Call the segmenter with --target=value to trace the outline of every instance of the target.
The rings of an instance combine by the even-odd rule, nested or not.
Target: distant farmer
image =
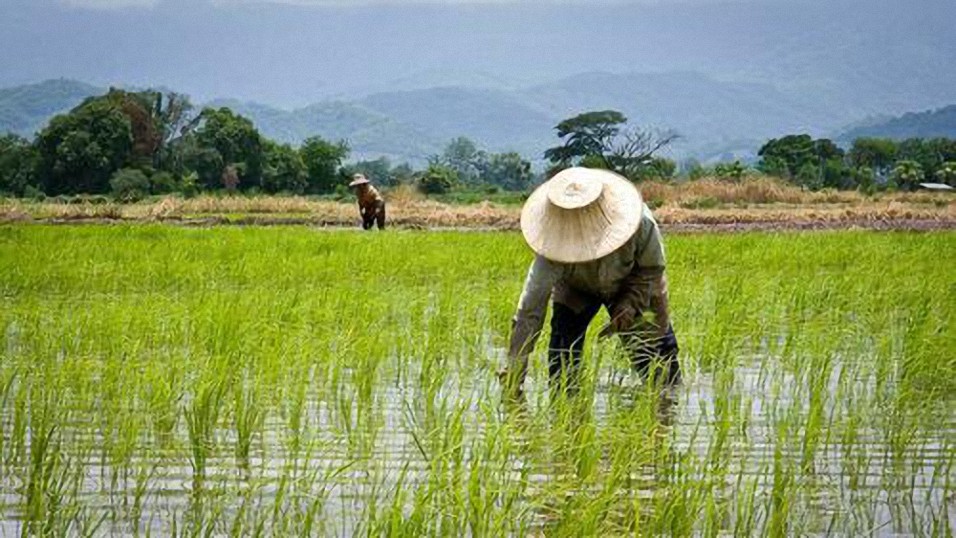
[[[377,224],[378,229],[382,230],[385,226],[385,201],[377,189],[371,185],[369,180],[362,173],[355,173],[349,186],[355,189],[358,202],[363,229],[368,230],[372,228],[373,224]]]
[[[602,306],[609,310],[610,322],[600,333],[601,338],[617,333],[628,352],[633,366],[643,378],[672,385],[681,382],[681,373],[677,359],[678,345],[669,318],[664,248],[658,225],[633,184],[614,172],[570,167],[536,189],[524,205],[520,223],[525,240],[536,254],[527,276],[514,319],[508,355],[508,367],[501,375],[507,398],[521,397],[529,356],[542,329],[549,298],[553,303],[548,359],[551,387],[574,392],[587,328]]]

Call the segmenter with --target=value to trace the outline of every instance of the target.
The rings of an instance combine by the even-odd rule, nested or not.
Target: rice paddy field
[[[531,256],[518,233],[388,231],[370,234],[299,227],[190,228],[143,224],[104,226],[8,225],[0,229],[0,536],[304,536],[308,535],[575,536],[589,535],[760,536],[953,536],[956,522],[956,232],[836,232],[667,235],[673,322],[681,345],[685,384],[670,392],[643,385],[631,373],[617,341],[588,339],[582,392],[575,398],[550,397],[542,341],[533,356],[525,406],[503,406],[495,371],[502,366],[512,313]],[[603,312],[592,328],[594,337],[607,318]]]

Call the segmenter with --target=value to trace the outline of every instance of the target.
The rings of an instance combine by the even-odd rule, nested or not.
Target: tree
[[[636,173],[639,179],[669,179],[673,178],[677,170],[677,163],[672,160],[660,157],[656,157],[651,159],[645,166]]]
[[[890,139],[868,138],[860,138],[855,140],[848,156],[851,163],[858,168],[862,166],[872,168],[878,176],[885,175],[886,171],[892,166],[895,160],[897,151],[897,146],[896,142]]]
[[[175,93],[169,93],[164,96],[156,93],[155,112],[158,121],[162,139],[161,147],[154,159],[154,166],[158,168],[173,171],[182,165],[182,152],[184,143],[201,120],[201,115],[192,115],[193,105],[186,96]]]
[[[450,167],[439,164],[431,164],[419,179],[418,186],[421,191],[426,194],[444,194],[451,190],[458,180],[456,171]]]
[[[175,145],[175,150],[172,154],[172,158],[168,163],[171,171],[183,178],[190,174],[195,174],[196,188],[211,189],[217,189],[222,187],[222,175],[226,165],[221,154],[214,148],[201,146],[196,135],[189,135]]]
[[[956,186],[956,162],[952,161],[947,161],[941,165],[935,174],[935,177],[938,182],[952,186]]]
[[[682,172],[689,180],[697,180],[707,176],[707,170],[700,162],[700,161],[694,158],[688,158],[682,164]]]
[[[757,166],[764,174],[798,181],[800,185],[810,188],[819,188],[827,184],[828,179],[839,184],[845,174],[845,170],[838,169],[837,163],[841,164],[845,152],[829,139],[813,139],[809,134],[788,135],[778,139],[772,139],[762,146],[758,152],[761,159]],[[815,172],[811,172],[811,166],[815,168]]]
[[[956,139],[942,138],[935,138],[928,141],[927,145],[930,151],[937,155],[940,163],[951,162],[956,162]]]
[[[174,192],[181,189],[182,185],[178,182],[172,173],[165,171],[157,171],[149,177],[149,192],[153,194],[164,194]]]
[[[94,100],[78,107],[69,113],[56,116],[39,134],[36,141],[39,174],[46,194],[103,193],[109,192],[109,180],[115,171],[126,165],[132,152],[133,144],[132,129],[128,117],[112,103],[106,100]]]
[[[382,185],[392,185],[394,182],[391,176],[391,163],[387,157],[381,157],[374,160],[362,160],[343,168],[343,174],[346,180],[350,179],[353,174],[360,173],[364,175],[372,182]]]
[[[164,96],[156,92],[155,113],[161,130],[163,145],[168,146],[189,133],[197,124],[201,117],[190,115],[194,108],[188,97],[184,95],[172,92],[168,93]]]
[[[808,163],[816,163],[818,159],[816,153],[816,146],[811,136],[806,134],[788,135],[778,139],[772,139],[762,146],[758,152],[761,159],[758,168],[769,175],[777,175],[791,179],[796,177],[799,171]],[[780,173],[785,171],[785,175]]]
[[[248,187],[261,184],[262,159],[263,155],[263,141],[258,131],[250,120],[239,115],[227,108],[212,109],[207,107],[201,114],[199,126],[195,132],[195,141],[202,150],[215,150],[219,155],[224,168],[219,171],[220,177],[225,167],[232,165],[235,169],[239,184]]]
[[[816,190],[822,187],[823,182],[818,165],[811,162],[806,162],[801,167],[794,178],[794,181],[801,186],[811,190]]]
[[[891,180],[899,187],[908,190],[915,190],[920,182],[924,180],[925,175],[921,166],[918,162],[909,160],[905,160],[897,162],[891,173]]]
[[[652,156],[657,152],[678,139],[679,135],[671,131],[657,131],[632,128],[623,132],[611,149],[610,154],[604,159],[608,168],[634,181],[653,176],[654,172],[663,172],[668,166],[663,166]]]
[[[757,168],[766,175],[783,179],[790,179],[792,176],[788,162],[782,157],[778,155],[773,155],[771,156],[766,156],[758,163]]]
[[[465,183],[476,183],[479,177],[481,166],[487,161],[487,157],[484,153],[479,151],[473,141],[465,137],[459,137],[452,140],[445,148],[438,161],[456,171],[459,180]]]
[[[150,182],[146,175],[140,169],[125,168],[116,172],[110,180],[111,191],[116,199],[126,203],[135,202],[140,200],[149,194]]]
[[[241,182],[236,164],[229,164],[224,167],[221,176],[221,184],[228,193],[232,194],[236,192]]]
[[[612,110],[585,112],[563,121],[555,127],[558,137],[564,139],[562,145],[545,150],[544,156],[552,163],[552,172],[574,165],[596,167],[614,171],[631,179],[637,179],[642,168],[647,165],[652,155],[680,137],[674,132],[659,132],[635,128],[624,130],[627,119],[622,113]]]
[[[395,184],[399,184],[411,182],[415,175],[415,171],[411,165],[407,162],[394,166],[390,172],[390,175]]]
[[[714,172],[719,178],[733,180],[731,181],[739,182],[743,177],[747,169],[738,159],[732,163],[718,163],[714,168]]]
[[[813,141],[814,154],[820,163],[835,159],[841,159],[845,156],[845,152],[830,139],[818,139]]]
[[[546,150],[543,156],[557,166],[563,168],[570,166],[588,156],[598,155],[602,156],[610,150],[611,144],[627,120],[626,116],[617,111],[608,110],[583,113],[560,122],[555,128],[559,138],[564,139],[563,144]]]
[[[28,187],[35,187],[36,180],[35,169],[37,157],[35,148],[25,138],[12,134],[0,135],[0,192],[17,196],[23,196]]]
[[[857,186],[857,189],[866,194],[872,194],[876,189],[876,175],[872,168],[866,167],[859,167],[851,171],[853,180]]]
[[[842,158],[831,158],[825,162],[823,171],[822,182],[822,186],[828,188],[840,189],[855,188],[856,184],[853,178],[852,170],[846,166]]]
[[[308,185],[308,174],[299,153],[289,145],[282,145],[267,141],[264,145],[265,154],[261,185],[263,190],[268,193],[287,192],[298,194],[304,193]]]
[[[347,143],[342,140],[334,143],[317,136],[306,139],[299,151],[307,172],[307,193],[325,193],[332,192],[340,181],[337,171],[342,163],[348,156],[350,149]]]
[[[531,163],[525,160],[517,152],[507,152],[509,153],[491,154],[485,161],[480,172],[480,179],[486,183],[497,186],[505,190],[516,191],[524,191],[530,187],[534,178],[531,168]]]

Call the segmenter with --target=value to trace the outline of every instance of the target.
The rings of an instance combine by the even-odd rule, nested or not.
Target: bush
[[[443,194],[449,192],[457,180],[457,173],[453,170],[445,166],[439,165],[431,165],[418,182],[419,189],[426,194]]]
[[[938,182],[952,186],[956,186],[956,162],[944,162],[937,171],[934,176]]]
[[[890,178],[894,184],[900,188],[907,190],[915,190],[920,182],[924,181],[925,175],[921,165],[917,162],[909,160],[898,161],[892,171]]]
[[[183,176],[179,183],[179,191],[187,198],[191,198],[195,196],[199,193],[199,177],[198,173],[194,171],[190,171]]]
[[[729,180],[739,183],[747,171],[746,167],[738,160],[731,163],[719,163],[714,168],[714,172],[720,179]]]
[[[41,190],[36,187],[32,185],[27,185],[24,189],[23,195],[25,199],[26,198],[31,199],[35,201],[41,202],[46,199],[46,195]]]
[[[154,194],[165,194],[175,192],[179,187],[175,178],[171,173],[164,171],[163,171],[152,174],[149,179],[150,187],[150,192]]]
[[[126,168],[118,171],[113,175],[109,182],[113,196],[118,200],[125,203],[135,202],[140,200],[146,196],[149,192],[150,186],[150,182],[146,175],[140,170]]]

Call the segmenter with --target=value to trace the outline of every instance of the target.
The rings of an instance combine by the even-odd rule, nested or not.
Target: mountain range
[[[908,113],[898,117],[879,117],[865,120],[842,133],[836,140],[847,145],[857,138],[868,137],[890,138],[896,140],[903,140],[909,138],[947,138],[956,139],[956,104],[946,107],[922,112]]]
[[[766,84],[721,81],[696,72],[638,73],[589,72],[547,82],[513,88],[446,86],[378,92],[349,99],[337,98],[290,110],[236,99],[214,99],[201,106],[227,106],[253,120],[264,136],[296,145],[309,136],[348,140],[354,158],[387,157],[395,162],[422,163],[442,150],[453,137],[467,136],[489,151],[517,151],[533,161],[539,160],[544,149],[558,142],[553,127],[561,120],[586,110],[615,109],[627,115],[632,125],[664,131],[677,131],[682,137],[668,152],[674,158],[694,157],[704,161],[733,158],[751,158],[764,140],[790,133],[808,133],[818,136],[831,136],[845,142],[856,136],[956,136],[956,106],[889,120],[882,118],[860,120],[831,112],[824,104],[799,99]],[[88,96],[103,93],[105,89],[73,80],[59,79],[0,90],[0,132],[8,131],[30,137],[54,115],[71,108]],[[845,128],[853,119],[857,123],[850,129]]]

